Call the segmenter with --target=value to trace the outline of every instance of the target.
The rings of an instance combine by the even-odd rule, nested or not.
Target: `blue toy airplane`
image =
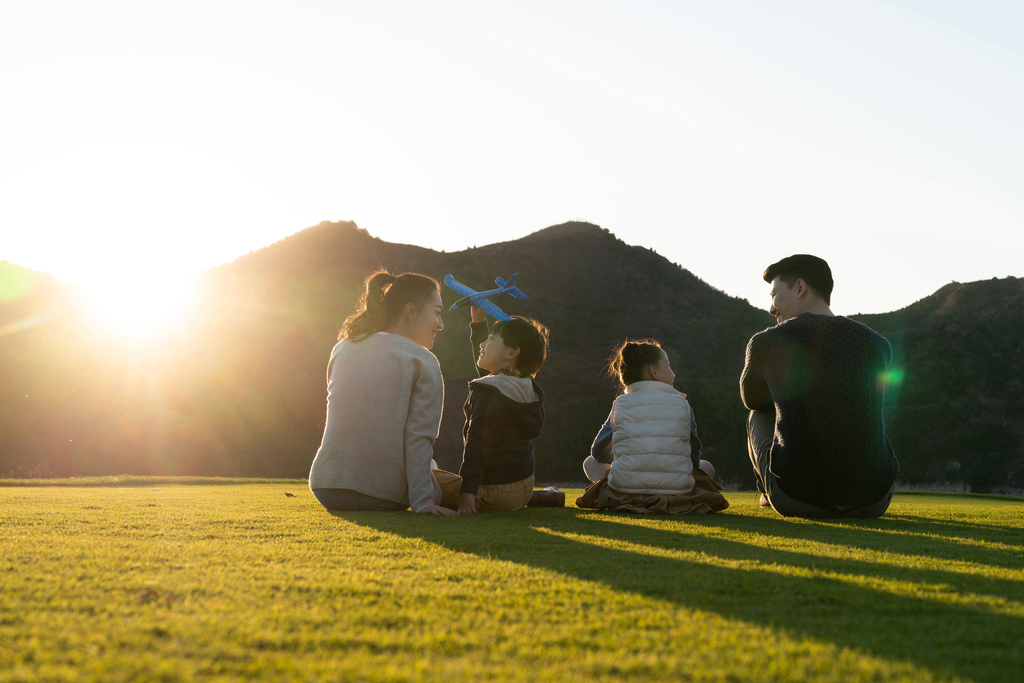
[[[500,277],[496,278],[497,289],[478,292],[456,281],[451,274],[445,276],[444,281],[447,286],[460,294],[465,296],[450,307],[451,312],[472,303],[497,320],[513,320],[512,316],[507,315],[488,299],[499,294],[506,293],[516,298],[527,298],[529,297],[515,286],[518,278],[518,273],[514,273],[507,282]]]

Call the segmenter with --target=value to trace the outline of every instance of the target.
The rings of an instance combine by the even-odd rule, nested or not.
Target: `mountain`
[[[101,337],[66,290],[42,276],[31,276],[37,284],[0,303],[0,324],[58,310],[65,314],[0,339],[0,377],[9,378],[0,392],[0,474],[71,476],[120,472],[304,477],[319,444],[325,413],[327,359],[344,318],[355,308],[365,275],[374,268],[422,272],[440,279],[450,271],[469,286],[486,289],[496,276],[520,272],[520,286],[531,298],[501,303],[510,313],[533,316],[551,328],[551,353],[538,378],[546,393],[547,423],[537,444],[538,480],[580,480],[580,464],[617,391],[614,382],[602,374],[613,345],[627,337],[655,337],[665,346],[677,373],[676,386],[689,395],[706,452],[724,481],[748,487],[753,484],[745,449],[744,412],[736,390],[747,339],[775,322],[766,312],[719,291],[649,249],[628,245],[598,226],[573,222],[548,228],[520,239],[452,253],[381,241],[349,222],[325,222],[205,273],[195,324],[149,348]],[[1021,467],[1022,431],[1011,415],[1020,415],[1019,354],[1012,358],[1009,340],[982,342],[1020,329],[1020,280],[950,286],[907,309],[884,315],[857,317],[889,337],[898,353],[892,377],[903,371],[903,383],[892,383],[887,418],[908,482],[968,481],[976,490],[1006,485]],[[446,381],[444,416],[435,454],[440,466],[457,470],[461,459],[462,404],[475,371],[468,336],[468,311],[450,313],[434,347]],[[955,315],[959,346],[935,336],[963,305],[994,311],[976,325],[970,315]],[[944,400],[955,404],[968,387],[975,402],[963,400],[959,420],[944,416]],[[973,294],[945,304],[949,287],[965,288]],[[935,467],[931,457],[947,443],[959,444]],[[932,375],[957,366],[960,381]],[[989,372],[986,362],[1005,359],[1004,371]],[[918,423],[930,430],[924,443],[914,439]],[[969,338],[970,363],[956,357]],[[458,297],[445,288],[445,307]],[[963,449],[972,442],[988,450]],[[968,382],[956,393],[955,381]]]
[[[954,282],[908,307],[888,314],[853,316],[888,338],[894,349],[893,372],[886,400],[886,417],[889,435],[901,464],[901,480],[909,483],[962,482],[979,492],[1008,488],[1024,489],[1024,354],[1024,278],[1009,278],[963,284]]]
[[[377,240],[350,223],[325,223],[297,234],[212,272],[213,290],[246,294],[222,306],[234,312],[220,335],[244,347],[247,330],[260,330],[261,347],[247,351],[259,357],[251,364],[270,374],[261,378],[260,386],[277,387],[307,376],[312,384],[293,387],[294,394],[312,399],[301,415],[317,420],[292,456],[296,474],[305,471],[322,431],[326,360],[344,318],[354,309],[367,271],[382,265],[394,271],[420,271],[440,279],[450,271],[469,286],[486,289],[497,275],[520,271],[520,283],[531,298],[507,303],[508,311],[538,318],[552,330],[549,359],[538,377],[547,395],[547,426],[538,444],[538,476],[549,479],[580,479],[580,464],[615,395],[614,382],[602,376],[603,365],[614,344],[627,336],[655,336],[665,344],[681,379],[680,384],[691,395],[709,455],[731,453],[737,479],[747,470],[744,440],[732,420],[742,409],[735,389],[747,338],[772,322],[767,314],[721,292],[649,250],[629,246],[595,225],[568,222],[517,240],[449,254]],[[436,457],[440,465],[457,469],[461,461],[461,432],[468,379],[475,377],[474,357],[468,341],[468,311],[447,314],[447,327],[434,346],[446,380],[446,401]],[[282,443],[255,456],[261,467],[280,466],[277,453],[291,446]],[[459,297],[445,288],[442,296],[447,307]],[[269,391],[260,393],[261,400],[273,400]]]

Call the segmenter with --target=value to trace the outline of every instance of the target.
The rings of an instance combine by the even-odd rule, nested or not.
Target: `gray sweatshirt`
[[[386,500],[408,504],[414,512],[426,506],[441,504],[441,490],[431,471],[432,447],[438,433],[443,403],[443,380],[437,359],[430,351],[406,337],[379,332],[357,342],[346,340],[339,342],[333,349],[328,367],[328,409],[323,440],[312,464],[309,477],[309,489],[348,489]]]

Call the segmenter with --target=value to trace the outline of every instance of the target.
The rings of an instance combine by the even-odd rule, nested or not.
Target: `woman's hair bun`
[[[376,301],[382,301],[389,287],[394,283],[397,278],[387,271],[379,271],[366,280],[366,289],[367,293],[374,292]]]
[[[620,352],[624,360],[628,361],[637,357],[643,353],[640,344],[631,340],[627,340],[622,346]]]
[[[415,273],[406,273],[396,276],[383,269],[367,276],[360,300],[358,310],[347,318],[339,334],[339,339],[352,339],[356,341],[387,328],[401,316],[407,302],[420,306],[435,293],[440,293],[439,283],[432,277]]]

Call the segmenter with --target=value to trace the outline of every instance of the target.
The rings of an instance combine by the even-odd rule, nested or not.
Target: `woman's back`
[[[310,470],[309,483],[311,489],[347,489],[385,500],[407,503],[415,510],[437,499],[436,483],[430,473],[432,448],[438,432],[443,402],[443,381],[436,357],[420,344],[404,336],[377,332],[359,341],[343,340],[334,347],[328,369],[328,407],[324,437]]]

